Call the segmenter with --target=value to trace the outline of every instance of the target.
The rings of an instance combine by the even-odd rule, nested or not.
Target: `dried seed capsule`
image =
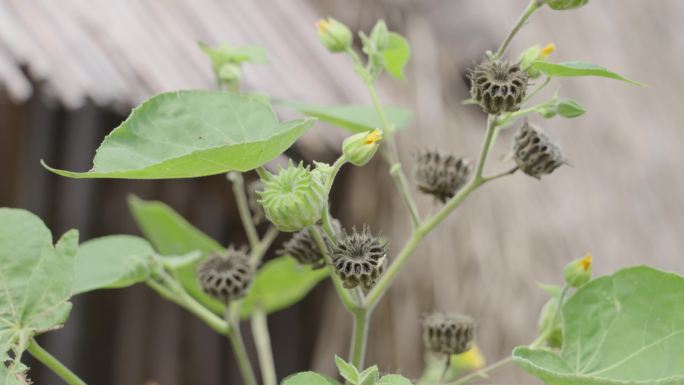
[[[455,195],[458,190],[464,186],[468,179],[472,170],[472,164],[465,158],[457,158],[451,155],[445,155],[435,151],[423,151],[418,154],[414,173],[416,178],[419,190],[424,193],[434,195],[437,199],[443,203]]]
[[[253,214],[253,220],[255,224],[259,225],[264,218],[265,220],[265,215],[263,207],[258,203],[259,198],[257,193],[264,190],[264,184],[260,179],[256,179],[248,184],[247,187],[248,204],[250,209]]]
[[[325,266],[324,258],[311,233],[311,228],[306,228],[293,234],[291,238],[283,244],[282,249],[276,252],[280,255],[290,255],[296,259],[301,265],[311,265],[314,270]],[[342,234],[341,226],[338,220],[333,220],[332,225],[335,232],[339,238]],[[327,236],[323,232],[323,237],[327,245],[332,244]]]
[[[380,275],[383,273],[386,265],[387,244],[382,242],[377,238],[371,235],[369,228],[366,224],[361,232],[357,232],[355,228],[352,229],[352,233],[348,234],[343,230],[344,236],[339,239],[337,245],[330,245],[331,251],[332,262],[336,272],[343,282],[344,287],[349,288],[353,288],[359,286],[366,290],[370,290],[375,284]]]
[[[257,192],[261,197],[260,203],[264,209],[266,217],[281,231],[292,232],[300,230],[317,222],[321,217],[322,211],[327,203],[327,194],[318,173],[311,172],[308,167],[303,167],[301,161],[296,168],[290,160],[289,168],[280,170],[277,175],[272,175],[264,184],[264,192]]]
[[[518,130],[514,138],[513,154],[517,165],[523,172],[536,178],[540,178],[543,175],[549,174],[562,165],[566,163],[560,148],[554,143],[538,128],[530,124],[526,121]]]
[[[208,255],[202,263],[197,267],[197,273],[200,284],[204,292],[226,303],[232,300],[243,297],[246,293],[253,279],[254,270],[244,249],[236,249],[231,246],[223,252]]]
[[[460,354],[470,349],[471,343],[474,338],[475,325],[471,317],[465,315],[453,313],[436,312],[425,317],[422,322],[423,330],[423,337],[425,345],[432,352],[449,355]]]
[[[518,110],[525,96],[528,83],[528,74],[517,65],[511,65],[507,62],[493,59],[488,59],[470,70],[468,76],[471,82],[471,98],[478,102],[485,112],[494,115]]]

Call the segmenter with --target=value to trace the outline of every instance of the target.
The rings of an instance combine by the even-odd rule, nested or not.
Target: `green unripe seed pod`
[[[323,44],[329,51],[334,53],[343,52],[350,48],[352,43],[353,37],[351,30],[347,26],[331,17],[319,20],[316,24],[319,38]]]
[[[368,163],[376,153],[379,147],[379,142],[382,138],[382,131],[375,129],[377,130],[352,135],[344,140],[342,148],[345,159],[350,163],[357,166],[362,166]]]
[[[287,169],[281,169],[277,175],[271,175],[268,181],[264,181],[264,190],[258,193],[261,197],[260,203],[268,220],[272,222],[280,231],[287,232],[297,231],[314,224],[321,218],[322,212],[327,203],[327,195],[323,184],[318,175],[314,173],[307,167],[303,167],[301,162],[295,167],[291,161]]]
[[[592,255],[588,254],[584,257],[571,262],[564,268],[564,277],[567,285],[574,288],[578,288],[591,280],[591,271]]]

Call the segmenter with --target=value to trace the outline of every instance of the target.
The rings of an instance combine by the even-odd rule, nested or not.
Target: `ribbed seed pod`
[[[312,236],[310,228],[306,228],[293,234],[291,238],[283,244],[282,249],[278,250],[276,254],[283,255],[290,255],[296,259],[301,265],[310,265],[315,269],[321,268],[325,266],[324,258],[318,246]],[[343,235],[339,221],[333,219],[332,222],[333,229],[339,238]],[[326,246],[332,244],[325,233],[321,231],[326,242]]]
[[[244,249],[236,249],[231,246],[223,252],[208,255],[202,263],[197,267],[197,273],[200,284],[204,292],[226,303],[232,300],[243,297],[246,293],[253,279],[254,270]]]
[[[513,153],[515,161],[521,171],[531,176],[539,179],[543,175],[549,174],[562,165],[567,163],[559,147],[554,143],[538,128],[525,121],[518,130],[514,138],[514,142]]]
[[[297,231],[315,223],[321,218],[322,211],[327,203],[327,194],[318,174],[310,171],[308,167],[303,167],[301,162],[295,167],[290,160],[289,168],[280,170],[277,175],[271,175],[270,179],[264,182],[264,191],[258,193],[261,197],[260,201],[266,216],[280,231],[287,232]]]
[[[421,192],[435,196],[442,204],[455,195],[457,191],[465,185],[469,177],[472,170],[472,164],[467,158],[457,158],[452,155],[445,155],[435,151],[429,151],[425,150],[417,154],[417,160],[414,172],[418,187]]]
[[[423,332],[423,338],[426,348],[433,352],[449,355],[460,354],[470,349],[473,338],[474,340],[475,326],[472,318],[463,314],[452,313],[436,312],[425,317],[422,322]]]
[[[468,76],[471,82],[471,98],[478,102],[485,112],[489,114],[499,114],[518,110],[525,96],[528,83],[528,74],[517,65],[511,65],[507,62],[493,59],[488,59],[470,70]]]
[[[382,242],[377,238],[371,235],[369,228],[366,224],[361,232],[357,232],[355,228],[352,229],[352,233],[348,234],[344,230],[344,236],[339,239],[337,245],[330,245],[332,261],[334,267],[337,274],[341,279],[345,288],[353,288],[360,286],[366,290],[370,290],[375,284],[377,280],[384,271],[386,264],[387,244]]]
[[[265,213],[263,207],[258,203],[259,197],[257,193],[264,190],[264,184],[260,179],[256,179],[247,185],[247,192],[248,204],[251,211],[253,215],[253,220],[256,225],[260,224],[265,218]]]

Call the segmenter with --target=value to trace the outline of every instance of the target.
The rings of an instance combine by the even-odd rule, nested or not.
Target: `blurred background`
[[[346,57],[330,55],[318,42],[314,25],[318,18],[330,15],[358,30],[368,31],[379,17],[410,40],[413,54],[404,83],[382,77],[379,89],[382,101],[414,110],[416,122],[399,136],[399,144],[406,171],[411,172],[412,152],[427,147],[476,158],[484,131],[485,117],[479,108],[460,105],[468,95],[466,69],[499,44],[526,5],[527,0],[258,0],[0,0],[0,206],[27,208],[44,219],[56,235],[77,227],[83,240],[115,233],[139,234],[125,203],[127,194],[164,201],[183,214],[189,221],[224,244],[245,242],[229,185],[223,176],[164,181],[72,180],[52,175],[39,166],[39,159],[59,168],[86,171],[102,138],[122,121],[134,105],[161,91],[215,87],[209,61],[196,46],[196,42],[263,45],[269,52],[269,64],[244,66],[243,90],[320,103],[369,102]],[[374,313],[367,362],[412,378],[418,377],[423,366],[419,316],[436,309],[470,313],[478,322],[477,341],[489,362],[534,339],[538,310],[547,298],[534,282],[560,283],[562,267],[570,260],[592,251],[596,274],[607,274],[622,266],[646,263],[684,274],[684,237],[683,119],[684,83],[681,66],[684,55],[684,1],[600,0],[576,11],[558,12],[542,8],[516,38],[508,51],[513,58],[530,45],[554,42],[558,47],[551,61],[583,60],[597,63],[648,85],[647,89],[597,77],[554,81],[540,100],[562,86],[561,93],[585,106],[589,113],[573,120],[532,118],[560,143],[572,164],[539,181],[520,173],[485,186],[431,235],[418,250]],[[42,337],[44,346],[92,385],[241,384],[228,344],[202,323],[141,285],[123,290],[90,293],[74,298],[74,310],[65,328]],[[326,281],[298,305],[269,317],[278,374],[282,376],[310,368],[334,375],[333,354],[346,355],[352,323]],[[348,227],[364,223],[391,239],[391,259],[410,232],[407,214],[379,157],[368,168],[344,168],[333,196],[333,213]],[[337,156],[343,131],[318,124],[287,154],[296,159],[330,161]],[[488,166],[492,172],[509,167],[504,158],[511,145],[512,130],[503,133]],[[513,366],[496,375],[491,382],[537,384]],[[30,372],[37,385],[61,384],[50,372],[37,364]],[[417,196],[423,215],[438,208],[430,197]]]

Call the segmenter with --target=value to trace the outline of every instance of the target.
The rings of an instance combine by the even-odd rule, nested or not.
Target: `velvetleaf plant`
[[[371,105],[326,106],[239,93],[241,64],[265,62],[265,52],[259,47],[200,46],[211,61],[220,91],[180,91],[156,95],[134,109],[128,118],[104,139],[87,173],[45,168],[69,178],[119,178],[142,179],[191,178],[225,173],[232,186],[248,244],[226,247],[199,231],[164,203],[129,197],[129,207],[145,238],[128,235],[111,235],[79,243],[76,231],[69,231],[53,245],[51,233],[39,218],[21,209],[0,208],[0,377],[5,385],[29,384],[30,371],[21,361],[26,351],[71,385],[86,383],[35,342],[35,336],[62,326],[68,318],[71,297],[91,290],[123,288],[140,282],[190,312],[230,341],[245,385],[278,385],[266,321],[268,315],[300,301],[318,282],[330,277],[340,300],[354,321],[348,358],[334,357],[341,380],[353,385],[467,384],[513,362],[549,385],[684,385],[684,317],[679,309],[684,300],[684,277],[645,266],[630,267],[592,280],[590,255],[568,263],[563,272],[563,285],[542,285],[550,298],[540,313],[538,337],[528,345],[515,348],[511,355],[486,367],[476,342],[476,321],[467,315],[437,311],[421,318],[427,361],[424,373],[415,381],[398,374],[381,374],[380,368],[364,364],[369,322],[374,309],[418,246],[480,186],[518,172],[542,179],[567,162],[564,154],[535,121],[556,117],[575,118],[586,111],[575,101],[558,97],[533,105],[531,99],[558,77],[595,76],[639,84],[588,62],[552,63],[549,58],[556,46],[533,46],[515,58],[506,52],[511,41],[537,10],[544,9],[563,11],[585,6],[589,0],[531,0],[516,24],[495,52],[486,52],[475,67],[470,69],[471,98],[463,103],[477,105],[488,115],[482,148],[475,162],[458,155],[419,148],[412,168],[418,191],[433,196],[441,208],[428,217],[419,212],[397,150],[396,136],[411,123],[412,114],[404,109],[381,105],[374,82],[384,73],[401,80],[411,52],[407,40],[380,20],[368,34],[359,33],[361,54],[353,48],[354,36],[349,28],[331,17],[318,22],[317,34],[330,53],[346,55],[368,92]],[[390,252],[386,241],[366,225],[348,226],[331,217],[328,200],[338,172],[345,166],[363,167],[379,151],[406,207],[412,231],[397,253]],[[264,166],[292,145],[319,120],[351,132],[342,145],[341,156],[333,163],[291,164],[274,171]],[[500,173],[486,174],[485,165],[501,130],[518,125],[512,145],[512,165]],[[280,385],[340,385],[340,381],[311,371],[285,376]],[[259,377],[247,356],[240,328],[241,321],[249,321],[258,355]],[[271,102],[300,112],[307,117],[282,123],[273,112]],[[261,263],[280,231],[292,237],[281,246],[275,259]],[[243,172],[256,171],[258,179],[245,187]],[[268,220],[266,231],[258,231],[257,223]]]

